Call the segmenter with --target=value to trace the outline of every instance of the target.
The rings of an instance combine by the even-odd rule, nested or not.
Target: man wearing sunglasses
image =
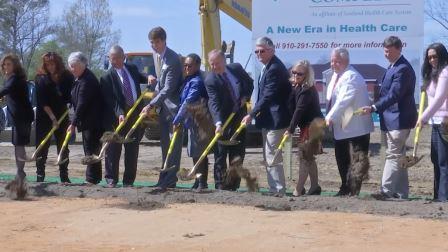
[[[255,53],[258,59],[263,65],[258,84],[258,92],[257,101],[251,113],[243,118],[242,123],[249,124],[255,117],[256,127],[262,129],[264,158],[266,167],[270,193],[276,196],[283,196],[286,190],[285,179],[281,154],[275,158],[275,151],[280,142],[283,135],[289,125],[291,116],[288,106],[288,100],[291,90],[291,85],[289,82],[289,74],[286,68],[279,58],[275,56],[275,48],[271,39],[266,37],[262,37],[256,40],[255,48]]]
[[[354,115],[356,110],[362,107],[370,104],[366,83],[361,74],[349,65],[349,52],[344,48],[336,48],[332,50],[331,59],[331,66],[333,73],[331,80],[327,87],[327,107],[325,120],[328,126],[333,133],[336,161],[341,179],[341,185],[337,196],[342,196],[349,195],[353,196],[358,195],[362,184],[362,180],[366,178],[369,167],[368,154],[370,138],[370,134],[373,130],[373,122],[370,115]],[[352,148],[352,154],[350,151],[350,145]]]

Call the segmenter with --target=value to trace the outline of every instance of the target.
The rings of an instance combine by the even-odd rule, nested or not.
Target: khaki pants
[[[275,193],[285,193],[286,189],[284,172],[283,165],[283,160],[282,153],[274,160],[275,151],[279,144],[281,140],[286,129],[272,130],[262,129],[263,143],[263,157],[266,164],[267,178],[269,186],[269,191]]]

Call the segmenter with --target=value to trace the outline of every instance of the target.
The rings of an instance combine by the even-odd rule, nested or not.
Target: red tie
[[[340,74],[337,74],[332,90],[331,95],[327,109],[327,114],[331,108],[333,104],[332,105],[333,93],[334,91],[336,86],[337,86],[339,78],[340,78]]]

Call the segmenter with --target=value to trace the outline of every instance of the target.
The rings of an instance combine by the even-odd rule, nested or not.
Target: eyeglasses
[[[292,75],[296,75],[300,77],[306,76],[305,75],[305,73],[301,72],[292,71],[291,73]]]
[[[255,50],[254,53],[257,54],[262,54],[266,52],[266,50],[262,49],[258,50]]]
[[[437,59],[438,59],[438,56],[436,55],[428,55],[428,60]]]

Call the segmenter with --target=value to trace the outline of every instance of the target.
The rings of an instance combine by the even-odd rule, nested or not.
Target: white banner
[[[420,61],[423,51],[424,21],[424,0],[279,0],[253,0],[253,43],[258,37],[266,36],[272,39],[276,47],[276,55],[282,59],[288,68],[300,59],[307,59],[317,68],[316,79],[325,84],[329,66],[331,49],[338,47],[344,47],[349,50],[351,62],[365,78],[370,80],[371,92],[374,84],[380,84],[382,74],[389,64],[383,54],[382,42],[387,36],[394,35],[400,37],[404,44],[403,54],[413,66],[419,81],[420,71]],[[261,67],[257,64],[255,72]]]

